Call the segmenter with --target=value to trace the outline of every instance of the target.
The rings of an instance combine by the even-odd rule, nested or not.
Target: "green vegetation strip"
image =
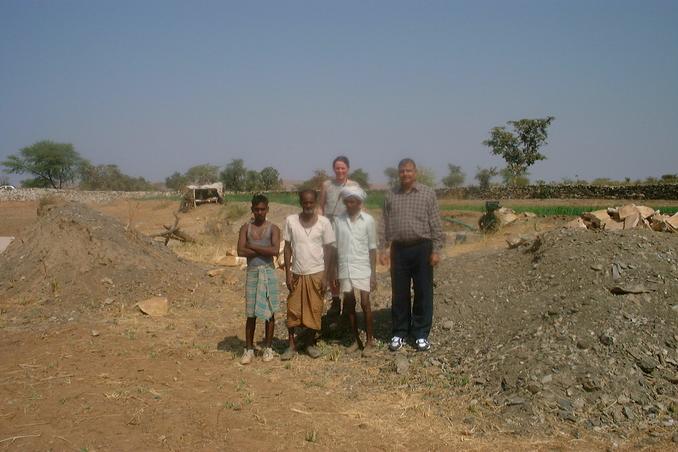
[[[516,213],[531,212],[540,216],[578,216],[585,212],[599,210],[605,208],[598,206],[510,206]],[[272,192],[270,193],[264,193],[268,198],[272,202],[290,205],[298,205],[298,197],[296,193],[286,192]],[[469,211],[484,212],[484,204],[471,205],[465,204],[446,204],[440,204],[441,211]],[[368,192],[368,197],[365,203],[367,208],[374,209],[382,208],[384,196],[384,191],[378,191],[376,192]],[[252,199],[252,194],[246,193],[240,193],[236,194],[227,194],[225,200],[235,202],[248,202]],[[648,206],[665,214],[673,215],[678,211],[678,207],[674,206],[658,206],[650,204]]]
[[[586,206],[510,206],[511,209],[518,213],[529,212],[542,216],[578,216],[586,212],[604,209],[604,207]],[[463,205],[445,204],[440,207],[442,211],[458,210],[461,211],[484,211],[484,205]],[[658,210],[662,213],[672,215],[678,212],[678,207],[672,206],[660,206],[648,205],[653,209]]]

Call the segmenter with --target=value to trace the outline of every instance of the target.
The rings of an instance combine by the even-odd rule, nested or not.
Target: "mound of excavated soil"
[[[204,269],[179,258],[162,244],[126,229],[120,222],[78,203],[72,202],[45,208],[36,222],[25,230],[0,256],[0,298],[6,306],[19,305],[23,306],[38,303],[49,311],[62,312],[69,310],[84,312],[89,309],[124,303],[128,306],[149,297],[159,295],[168,297],[172,304],[188,301],[204,277]]]
[[[560,421],[578,427],[621,432],[632,428],[671,429],[678,415],[678,236],[643,230],[604,232],[558,230],[545,233],[533,243],[500,253],[467,255],[445,261],[436,272],[436,318],[434,336],[436,362],[462,375],[490,401],[500,407],[502,420],[517,427]]]

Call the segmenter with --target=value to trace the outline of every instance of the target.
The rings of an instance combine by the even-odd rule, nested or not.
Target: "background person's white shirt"
[[[338,256],[338,279],[368,279],[371,275],[371,266],[370,262],[369,251],[377,248],[377,238],[375,221],[371,215],[365,212],[360,212],[356,218],[356,222],[352,222],[347,212],[343,213],[335,220],[336,238],[336,244]]]
[[[292,273],[299,275],[307,275],[317,273],[325,270],[324,261],[324,254],[323,245],[332,245],[335,241],[335,236],[330,222],[326,217],[319,215],[315,224],[309,228],[305,228],[300,222],[298,214],[288,215],[286,219],[283,231],[283,240],[291,244],[292,252],[292,264],[291,269]]]

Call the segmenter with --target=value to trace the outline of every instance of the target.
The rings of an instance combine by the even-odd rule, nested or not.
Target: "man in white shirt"
[[[334,252],[332,245],[335,241],[335,236],[329,219],[316,213],[317,193],[313,190],[302,190],[299,194],[302,213],[287,216],[283,232],[286,281],[289,292],[287,307],[287,319],[289,346],[281,356],[281,360],[291,359],[296,352],[294,328],[302,326],[312,331],[312,336],[306,350],[309,356],[316,358],[322,355],[316,345],[317,333],[321,328],[321,318],[324,306],[324,294],[327,287],[329,263],[332,262]]]
[[[366,194],[359,186],[346,186],[340,192],[347,210],[335,219],[336,246],[338,255],[338,280],[333,283],[339,286],[340,291],[344,294],[343,311],[348,317],[355,339],[349,348],[350,352],[357,351],[361,345],[358,329],[355,307],[356,301],[354,290],[360,290],[361,307],[365,318],[366,341],[363,348],[363,356],[370,356],[374,349],[372,316],[370,302],[370,292],[376,288],[376,260],[377,238],[375,221],[371,215],[361,210]]]

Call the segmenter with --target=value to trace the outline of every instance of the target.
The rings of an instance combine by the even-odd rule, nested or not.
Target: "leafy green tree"
[[[678,174],[663,174],[665,175],[661,175],[659,182],[663,184],[673,184],[678,183]]]
[[[170,189],[175,190],[180,190],[184,187],[190,183],[187,177],[178,172],[174,172],[173,174],[165,179],[165,186]]]
[[[497,169],[495,167],[487,168],[483,168],[477,167],[477,171],[475,177],[476,180],[478,180],[480,188],[483,189],[488,189],[490,186],[492,178],[498,175]]]
[[[117,165],[112,164],[108,164],[93,166],[88,162],[80,166],[80,188],[84,190],[101,190],[124,191],[148,191],[154,188],[147,180],[142,177],[134,177],[124,174]]]
[[[387,181],[389,188],[394,188],[398,186],[400,182],[399,181],[399,172],[397,168],[393,167],[389,167],[384,170],[384,174],[387,178]]]
[[[368,190],[370,186],[369,183],[369,174],[362,169],[363,168],[359,168],[350,173],[349,178],[350,179],[358,183],[364,190]]]
[[[513,128],[513,132],[509,131],[504,127],[495,127],[491,129],[489,139],[482,142],[490,148],[492,153],[501,157],[507,162],[507,170],[516,177],[523,176],[527,173],[527,169],[537,161],[547,158],[538,151],[544,145],[548,136],[547,129],[555,118],[551,116],[539,119],[522,119],[515,121],[506,122]]]
[[[261,185],[261,189],[265,191],[275,190],[279,189],[282,185],[282,181],[279,174],[278,170],[272,167],[267,167],[262,169],[260,173]]]
[[[436,180],[435,175],[432,169],[425,167],[421,166],[417,166],[416,173],[417,171],[417,182],[430,187],[436,187]],[[393,167],[389,167],[384,170],[384,174],[387,178],[389,187],[392,188],[398,187],[400,183],[399,172],[398,168]]]
[[[68,143],[58,143],[48,140],[44,140],[23,148],[19,151],[19,155],[9,155],[7,159],[1,163],[5,168],[4,172],[18,174],[32,174],[35,178],[24,181],[24,186],[61,188],[65,185],[75,180],[78,168],[83,160],[79,153],[75,151],[73,145]]]
[[[466,175],[463,171],[461,167],[456,165],[448,164],[449,172],[447,176],[442,179],[442,183],[449,188],[454,188],[463,185]]]
[[[249,170],[246,172],[245,183],[245,191],[252,192],[261,190],[263,184],[262,183],[261,176],[260,172],[253,170]]]
[[[417,169],[417,182],[422,183],[420,184],[426,185],[433,188],[437,185],[434,171],[428,167],[418,166]]]
[[[330,179],[325,170],[321,169],[316,169],[314,173],[313,177],[303,182],[297,186],[297,190],[311,189],[316,190],[320,190],[324,181]]]
[[[247,170],[242,159],[233,159],[224,169],[220,174],[220,176],[226,190],[240,192],[246,189]]]
[[[529,173],[527,172],[521,175],[516,175],[507,168],[504,168],[499,171],[499,174],[503,181],[504,185],[515,186],[525,186],[529,185],[530,181],[528,177]]]
[[[196,184],[200,185],[213,183],[219,180],[219,176],[218,173],[219,167],[214,165],[206,164],[200,164],[202,165],[193,166],[187,170],[185,175],[189,183]]]

